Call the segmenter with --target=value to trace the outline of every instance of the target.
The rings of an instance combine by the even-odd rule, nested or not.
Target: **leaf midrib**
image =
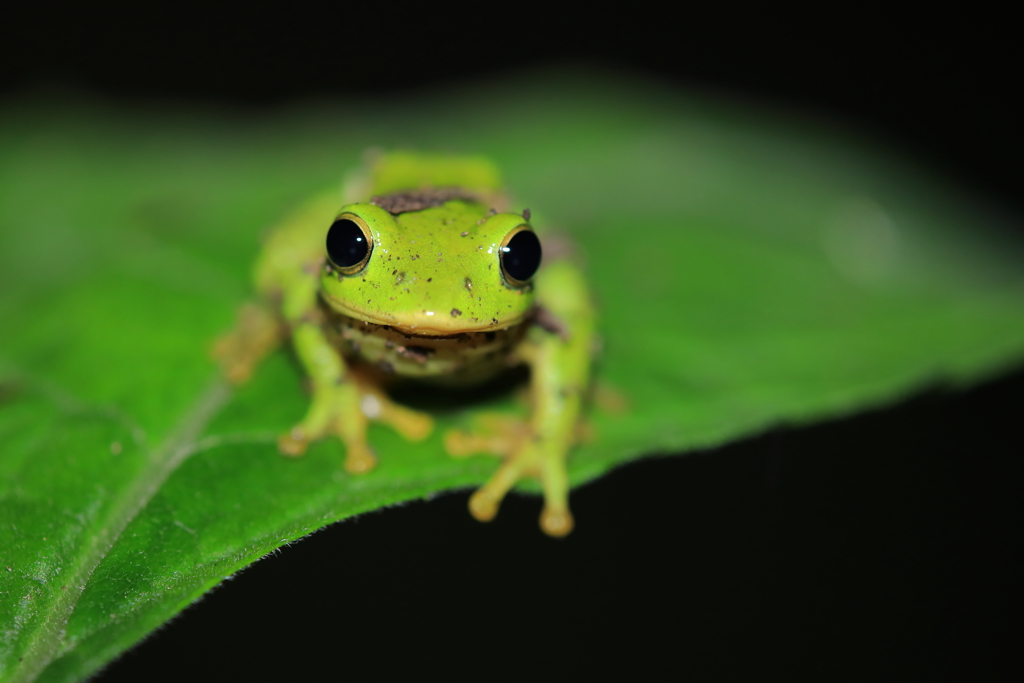
[[[32,631],[29,647],[14,667],[10,682],[15,683],[26,683],[35,679],[52,660],[58,652],[65,635],[64,627],[83,593],[89,578],[132,519],[141,511],[171,473],[194,452],[197,439],[211,420],[230,398],[231,390],[226,382],[218,377],[208,384],[159,446],[150,453],[147,466],[141,470],[133,482],[121,492],[117,500],[109,509],[106,520],[88,543],[66,578],[67,591],[53,591],[47,615]]]

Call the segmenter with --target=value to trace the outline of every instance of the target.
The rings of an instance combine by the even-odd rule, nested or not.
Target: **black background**
[[[702,455],[637,462],[572,494],[578,530],[563,542],[547,539],[536,528],[539,500],[515,497],[490,526],[468,518],[465,492],[392,509],[333,526],[242,572],[106,670],[101,680],[264,679],[377,674],[484,676],[515,672],[543,676],[595,675],[626,666],[639,677],[672,672],[719,678],[781,675],[830,680],[877,675],[989,678],[1021,669],[1008,628],[1021,606],[1016,590],[1021,436],[1019,425],[1024,373],[958,393],[936,387],[891,408],[800,430],[781,430]],[[570,62],[633,71],[671,83],[815,114],[870,133],[967,188],[1019,213],[1021,208],[1020,54],[1010,21],[966,8],[905,17],[836,5],[814,14],[726,10],[668,16],[637,7],[563,15],[553,6],[540,10],[505,4],[456,10],[437,6],[336,4],[330,9],[180,3],[164,10],[149,6],[117,11],[43,3],[8,14],[0,51],[0,91],[5,98],[42,90],[80,91],[121,102],[211,103],[258,108],[349,93],[390,94],[494,77],[524,68]]]

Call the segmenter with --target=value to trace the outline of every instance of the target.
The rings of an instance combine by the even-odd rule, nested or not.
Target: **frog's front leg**
[[[367,442],[367,426],[370,419],[387,423],[407,438],[417,440],[426,437],[433,427],[430,417],[394,404],[373,380],[349,365],[324,334],[322,317],[317,314],[315,280],[291,282],[284,294],[284,314],[291,325],[294,350],[310,378],[313,389],[311,403],[303,420],[278,439],[279,450],[287,456],[302,456],[310,443],[325,436],[334,435],[340,438],[346,446],[345,469],[358,474],[373,469],[376,459]]]
[[[350,375],[345,363],[335,349],[330,346],[319,324],[312,322],[302,322],[293,328],[293,341],[296,354],[309,375],[313,388],[311,403],[303,420],[278,439],[279,450],[285,455],[298,456],[303,454],[311,442],[331,434],[337,435],[346,445],[346,469],[352,473],[366,472],[375,465],[376,460],[366,441],[366,416],[362,411],[358,386]]]
[[[532,411],[529,423],[524,425],[508,418],[491,417],[483,432],[470,435],[454,432],[447,435],[446,446],[453,455],[466,455],[473,452],[503,453],[504,462],[492,478],[470,498],[470,512],[482,522],[494,518],[503,497],[520,479],[530,476],[540,479],[544,496],[544,507],[540,520],[540,527],[551,536],[563,536],[571,532],[574,523],[568,504],[568,481],[566,458],[575,441],[583,397],[589,381],[593,332],[593,312],[581,273],[569,263],[561,262],[548,267],[539,277],[538,290],[546,293],[538,319],[519,350],[519,355],[531,368],[530,390]]]

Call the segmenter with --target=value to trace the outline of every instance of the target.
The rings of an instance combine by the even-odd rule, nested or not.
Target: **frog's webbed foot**
[[[230,332],[218,338],[211,349],[211,356],[218,362],[225,377],[234,385],[242,384],[250,378],[255,368],[262,359],[279,344],[282,338],[282,326],[275,316],[263,306],[255,303],[246,303],[239,309],[235,328]]]
[[[366,431],[369,420],[386,423],[407,439],[418,441],[429,435],[434,424],[430,416],[397,404],[390,399],[382,389],[355,372],[349,372],[346,380],[336,384],[316,386],[310,407],[303,421],[279,438],[278,445],[282,454],[295,457],[302,455],[310,443],[325,436],[334,435],[340,438],[346,446],[345,469],[352,473],[367,472],[376,465],[376,458],[368,444]]]
[[[478,418],[479,427],[470,433],[453,430],[446,434],[445,447],[452,456],[461,457],[481,453],[502,457],[504,462],[490,480],[472,495],[469,502],[470,513],[477,519],[486,522],[494,518],[505,495],[520,480],[529,476],[540,479],[544,497],[544,506],[540,519],[540,526],[545,533],[558,537],[565,536],[572,531],[574,523],[568,504],[568,480],[565,463],[567,446],[554,440],[535,437],[529,423],[509,416],[490,414]]]

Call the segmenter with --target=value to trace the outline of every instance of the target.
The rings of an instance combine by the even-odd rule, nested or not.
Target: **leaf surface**
[[[1000,215],[852,134],[599,76],[556,73],[411,100],[296,108],[261,117],[208,111],[118,111],[86,102],[9,104],[0,118],[0,680],[74,681],[96,670],[232,573],[290,541],[353,514],[484,482],[495,466],[490,459],[447,458],[440,442],[446,428],[463,423],[473,410],[441,410],[433,437],[413,446],[382,427],[370,432],[381,466],[363,477],[345,474],[340,443],[322,441],[296,462],[277,455],[274,437],[303,415],[306,399],[301,374],[285,350],[272,355],[249,384],[233,392],[217,379],[206,349],[247,296],[261,231],[306,195],[337,184],[368,146],[448,149],[490,155],[504,169],[508,184],[540,217],[577,240],[600,307],[600,381],[626,397],[626,411],[593,410],[594,437],[575,451],[569,466],[576,485],[645,454],[690,452],[784,424],[801,424],[889,402],[928,384],[976,381],[1020,361],[1024,351],[1024,282],[1021,247]],[[515,410],[514,399],[500,395],[485,402]]]

